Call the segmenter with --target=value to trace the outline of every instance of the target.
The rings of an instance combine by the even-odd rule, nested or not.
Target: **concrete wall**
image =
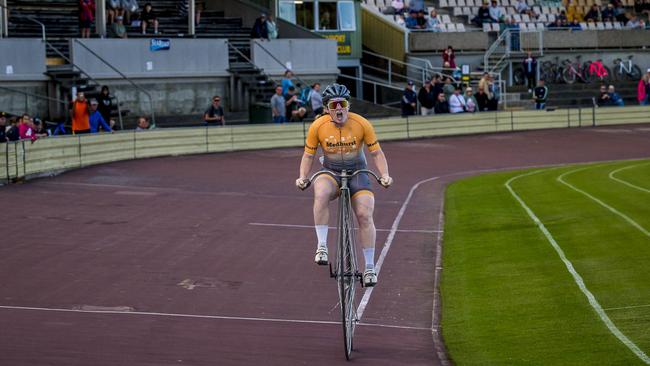
[[[336,41],[325,39],[278,39],[270,42],[266,41],[254,40],[251,41],[251,58],[255,65],[260,68],[266,73],[274,76],[283,74],[287,68],[287,62],[291,62],[291,68],[295,74],[302,76],[300,77],[318,74],[328,74],[335,75],[339,73],[337,66],[337,46]],[[282,62],[282,64],[272,58],[269,54],[270,53],[278,60]],[[269,53],[265,52],[265,48]]]
[[[34,116],[38,116],[43,117],[48,115],[48,101],[43,99],[38,98],[13,91],[15,90],[37,95],[47,96],[47,86],[46,82],[38,82],[30,81],[14,82],[2,81],[0,84],[0,110],[12,114],[18,115],[26,112]]]
[[[0,41],[0,81],[19,81],[23,80],[27,81],[48,80],[44,74],[46,69],[45,43],[40,39],[10,38],[2,38]]]
[[[228,57],[228,47],[225,39],[175,39],[170,39],[171,45],[169,50],[155,51],[150,51],[150,39],[82,39],[78,40],[100,56],[129,78],[160,78],[183,77],[210,77],[227,76],[229,64]],[[95,78],[108,79],[121,77],[114,71],[72,39],[71,44],[71,57],[74,62]]]

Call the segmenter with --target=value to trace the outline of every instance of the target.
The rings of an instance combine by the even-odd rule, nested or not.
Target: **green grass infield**
[[[637,365],[650,364],[650,229],[650,159],[554,167],[483,175],[455,182],[448,187],[446,194],[442,286],[442,332],[451,358],[457,365]]]

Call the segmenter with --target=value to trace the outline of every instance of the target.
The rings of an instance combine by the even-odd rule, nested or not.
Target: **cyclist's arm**
[[[301,161],[299,173],[299,178],[306,178],[310,171],[313,163],[314,157],[317,151],[319,143],[318,136],[318,125],[315,121],[310,127],[307,133],[305,144],[304,151]]]
[[[299,174],[299,178],[307,178],[308,173],[311,171],[312,163],[313,165],[314,155],[306,152],[304,152],[301,160]]]
[[[374,151],[370,152],[370,155],[379,173],[380,177],[388,177],[389,175],[387,159],[386,159],[385,155],[381,149],[379,149]]]

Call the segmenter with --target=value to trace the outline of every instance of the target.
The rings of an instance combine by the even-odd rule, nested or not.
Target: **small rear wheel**
[[[637,65],[633,65],[629,74],[629,75],[630,80],[636,81],[640,79],[642,77],[642,73],[640,69]]]
[[[570,84],[574,84],[576,80],[576,73],[574,72],[572,67],[565,67],[562,73],[562,79],[565,83]]]

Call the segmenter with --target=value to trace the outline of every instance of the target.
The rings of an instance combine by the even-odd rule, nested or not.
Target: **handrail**
[[[73,62],[70,58],[66,56],[57,48],[50,43],[46,41],[46,45],[52,49],[56,53],[74,67],[76,67],[82,73],[90,80],[99,86],[102,85],[98,81],[91,76],[91,75],[78,65]],[[119,99],[116,95],[112,95],[116,100],[118,107],[118,119],[120,124],[120,128],[123,129],[122,115],[119,109],[119,103],[120,103]]]
[[[56,102],[65,106],[66,119],[67,121],[69,110],[69,103],[68,101],[50,97],[25,91],[4,86],[0,86],[0,89],[6,90],[12,92],[25,95],[25,96],[29,96],[40,99]]]
[[[393,73],[391,64],[392,62],[397,63],[403,65],[408,68],[412,68],[419,69],[422,73],[422,83],[424,83],[424,79],[431,74],[436,74],[439,76],[447,76],[452,78],[452,82],[456,83],[457,81],[453,76],[444,74],[444,71],[452,69],[444,68],[438,68],[434,67],[429,60],[421,58],[415,57],[409,57],[413,59],[420,61],[425,65],[424,67],[414,64],[406,62],[369,51],[363,50],[362,52],[369,55],[383,59],[389,62],[388,67],[388,82],[392,85],[392,75],[402,76],[406,79],[408,79],[408,75]],[[441,70],[436,72],[436,69]],[[369,67],[371,65],[364,65]]]
[[[486,71],[489,71],[489,57],[494,53],[495,53],[498,47],[502,45],[500,44],[505,41],[506,37],[510,37],[510,29],[505,29],[499,36],[495,42],[487,49],[484,55],[484,60],[483,64],[485,68]],[[506,55],[509,51],[508,48],[507,50],[506,48]]]
[[[9,21],[8,16],[8,8],[6,5],[6,0],[0,0],[0,33],[0,38],[7,37],[8,37],[8,25]]]
[[[41,26],[42,35],[42,39],[44,43],[46,40],[46,30],[45,25],[41,22],[37,20],[33,17],[32,16],[28,16],[25,18]]]
[[[152,128],[156,126],[155,119],[155,111],[153,98],[150,93],[140,86],[135,83],[120,71],[107,61],[77,39],[73,41],[81,46],[94,56],[101,61],[110,68],[117,73],[125,80],[138,90],[143,93],[149,98],[151,110],[151,122]]]
[[[275,61],[284,68],[287,66],[278,59],[269,51],[263,46],[262,47],[261,43],[255,43],[264,51]],[[295,78],[304,85],[310,85],[308,84],[298,76],[294,74]]]

